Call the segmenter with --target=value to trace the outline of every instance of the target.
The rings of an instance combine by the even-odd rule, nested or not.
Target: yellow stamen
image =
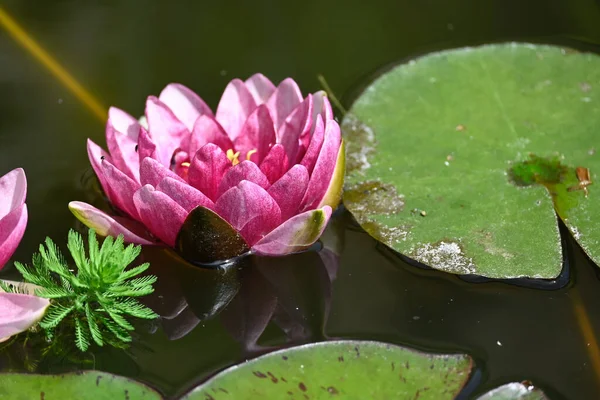
[[[239,151],[235,153],[234,154],[233,149],[229,149],[226,154],[228,158],[232,163],[234,166],[240,163],[239,159],[238,158],[240,154],[240,152]]]
[[[256,153],[257,153],[257,149],[253,149],[249,151],[248,152],[246,156],[246,160],[250,160],[251,156]]]
[[[92,94],[87,91],[82,85],[47,52],[0,6],[0,26],[4,28],[15,40],[49,71],[69,90],[96,116],[102,121],[106,120],[107,111]]]
[[[184,167],[188,167],[190,166],[190,162],[184,162],[180,164],[182,165],[180,166]]]

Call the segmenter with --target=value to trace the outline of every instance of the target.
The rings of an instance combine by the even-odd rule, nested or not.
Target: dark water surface
[[[595,332],[600,331],[600,286],[598,270],[569,238],[565,238],[569,281],[558,290],[541,290],[494,282],[469,284],[457,277],[412,266],[361,231],[342,210],[324,240],[325,250],[281,259],[249,259],[241,272],[234,268],[226,272],[195,270],[160,250],[148,249],[143,253],[159,276],[157,295],[148,300],[165,318],[162,323],[139,325],[140,340],[126,353],[108,349],[94,354],[96,368],[146,381],[167,395],[180,394],[220,369],[278,346],[335,338],[376,339],[432,351],[465,352],[474,357],[478,366],[465,398],[508,381],[528,379],[541,386],[553,399],[597,399],[600,392],[600,359],[594,359]],[[191,1],[187,2],[43,1],[2,0],[1,5],[105,105],[114,105],[141,116],[146,95],[157,94],[169,82],[180,82],[195,90],[214,108],[228,80],[261,72],[277,82],[289,75],[297,80],[304,93],[320,89],[316,76],[323,73],[333,90],[348,103],[379,70],[399,61],[433,50],[500,41],[517,40],[560,44],[600,52],[600,3],[589,0],[567,1],[335,1]],[[23,166],[28,178],[29,225],[15,259],[26,262],[46,235],[65,244],[68,229],[78,225],[66,206],[69,200],[89,200],[89,164],[85,148],[86,137],[104,145],[104,125],[8,35],[0,29],[0,173]],[[17,276],[9,265],[2,272],[3,279]],[[43,364],[40,372],[51,372]]]

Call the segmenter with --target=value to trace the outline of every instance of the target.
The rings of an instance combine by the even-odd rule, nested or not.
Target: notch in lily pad
[[[193,263],[206,266],[217,265],[247,253],[251,250],[248,245],[241,235],[226,221],[213,211],[200,205],[190,212],[183,224],[179,232],[176,240],[175,247],[180,254],[187,260]]]

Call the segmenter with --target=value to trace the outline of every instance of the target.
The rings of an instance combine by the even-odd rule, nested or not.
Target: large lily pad
[[[10,373],[6,374],[0,374],[0,399],[22,400],[39,399],[45,400],[62,399],[97,400],[141,399],[146,400],[161,400],[162,398],[159,393],[141,383],[122,377],[98,371],[85,371],[87,372],[61,375],[42,375]]]
[[[214,400],[239,398],[250,399],[273,399],[296,398],[325,399],[333,398],[346,399],[434,399],[438,400],[453,399],[468,379],[472,364],[471,358],[464,355],[438,355],[422,353],[389,344],[366,341],[334,341],[307,345],[274,352],[237,366],[227,369],[191,392],[183,399],[192,400],[209,398]]]
[[[585,182],[588,167],[592,182],[600,170],[600,154],[596,154],[600,120],[600,57],[550,46],[522,44],[501,44],[434,53],[397,67],[379,78],[358,98],[343,123],[348,149],[349,165],[344,203],[366,230],[385,244],[413,259],[434,268],[457,274],[476,274],[493,278],[513,278],[517,277],[556,278],[562,270],[562,254],[557,219],[553,206],[586,252],[596,263],[600,262],[600,191]]]
[[[521,383],[517,382],[513,382],[501,386],[492,390],[477,398],[477,400],[548,400],[548,398],[540,389],[533,386],[528,382]]]

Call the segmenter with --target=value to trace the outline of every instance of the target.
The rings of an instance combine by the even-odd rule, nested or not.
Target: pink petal
[[[213,143],[220,147],[224,152],[235,147],[219,123],[212,116],[200,116],[194,125],[190,140],[189,149],[189,154],[194,155],[203,146],[208,143]]]
[[[188,173],[188,179],[189,183],[200,191],[213,201],[215,201],[217,196],[217,190],[223,176],[232,165],[226,155],[217,145],[209,143],[202,147],[196,154],[191,163]]]
[[[256,254],[278,256],[293,253],[307,248],[319,239],[325,228],[331,216],[332,210],[328,205],[321,209],[309,211],[303,213],[295,216],[285,222],[272,231],[253,246],[252,249]]]
[[[126,112],[115,107],[109,107],[109,118],[107,124],[111,126],[115,130],[119,133],[123,134],[133,141],[137,141],[139,133],[140,124],[136,119]]]
[[[141,162],[140,173],[140,177],[141,185],[151,184],[155,188],[164,178],[169,177],[184,182],[186,182],[174,172],[164,166],[157,161],[151,158],[146,158]]]
[[[140,128],[138,122],[126,113],[116,108],[112,107],[109,111],[109,118],[106,128],[106,139],[111,158],[115,166],[124,172],[133,179],[139,182],[139,156],[136,150]]]
[[[221,125],[227,133],[231,140],[234,140],[239,134],[246,120],[256,107],[256,104],[250,92],[242,80],[234,79],[227,86],[219,102],[216,114],[216,119]]]
[[[11,257],[18,246],[23,236],[27,224],[28,214],[26,204],[22,204],[0,219],[0,268],[1,270]]]
[[[249,181],[254,183],[265,189],[267,189],[270,185],[269,181],[256,164],[251,161],[244,161],[229,169],[225,174],[219,185],[218,194],[217,196],[220,196],[231,188],[238,185],[243,180]]]
[[[138,140],[137,152],[139,156],[139,159],[138,163],[141,164],[142,160],[148,157],[152,158],[156,160],[160,161],[158,157],[156,145],[148,133],[144,128],[141,128]]]
[[[157,158],[163,165],[169,167],[173,153],[178,148],[183,148],[187,147],[186,140],[189,140],[189,132],[187,128],[174,114],[167,106],[154,96],[151,96],[147,99],[145,111],[148,123],[148,131],[149,135],[156,146]]]
[[[214,209],[214,203],[201,192],[183,181],[167,177],[159,183],[156,189],[166,194],[167,195],[181,206],[188,212],[199,206],[203,206],[212,210]]]
[[[163,102],[186,127],[191,132],[196,121],[199,116],[204,115],[213,116],[212,110],[206,104],[195,92],[183,85],[178,83],[171,83],[163,89],[159,96],[159,100]]]
[[[284,147],[280,144],[275,144],[271,149],[260,165],[260,169],[265,175],[268,179],[271,184],[278,180],[288,169],[288,161],[286,153]]]
[[[295,163],[299,145],[299,139],[310,134],[312,123],[312,96],[309,94],[305,100],[297,106],[287,118],[277,132],[278,142],[282,144],[286,150],[287,157],[290,163]]]
[[[283,222],[296,214],[306,191],[310,177],[308,172],[304,166],[300,165],[295,165],[267,190],[277,203],[281,210],[281,218]]]
[[[133,199],[141,220],[144,224],[155,236],[159,238],[167,245],[173,247],[178,233],[188,213],[185,209],[164,193],[154,189],[151,185],[145,185],[134,194]]]
[[[273,83],[266,77],[262,74],[258,73],[252,76],[245,81],[245,84],[257,105],[265,104],[275,90],[276,89]]]
[[[112,161],[111,156],[100,147],[88,138],[87,143],[87,150],[89,159],[93,169],[96,174],[104,192],[109,197],[110,189],[107,184],[102,170],[101,163],[103,160],[107,160]]]
[[[275,123],[276,130],[278,130],[290,113],[301,103],[303,98],[300,89],[294,80],[290,78],[287,78],[279,84],[279,85],[267,102],[267,105],[271,113],[271,115]]]
[[[325,91],[320,91],[313,94],[313,123],[316,123],[316,119],[319,114],[325,121],[334,118],[333,111],[329,100]]]
[[[317,207],[318,208],[328,205],[334,209],[338,206],[341,200],[343,188],[345,172],[345,142],[342,140],[336,159],[336,164],[328,186],[324,195]]]
[[[123,211],[127,212],[133,219],[138,219],[138,215],[133,202],[133,194],[140,188],[140,184],[135,181],[118,169],[105,158],[101,163],[102,173],[108,187],[107,197],[108,197],[111,203]]]
[[[277,226],[280,222],[280,218],[281,212],[276,202],[263,188],[256,184],[248,181],[242,181],[236,187],[232,187],[219,198],[215,204],[215,211],[231,224],[235,229],[239,231],[249,245],[253,244]]]
[[[25,174],[23,168],[17,168],[0,177],[0,218],[2,218],[18,207],[24,204],[27,190],[27,183]]]
[[[341,138],[339,125],[333,120],[329,120],[326,125],[324,141],[313,171],[311,177],[305,196],[302,202],[303,206],[300,210],[309,210],[317,207],[325,195],[330,183],[336,164],[341,143]]]
[[[240,152],[240,159],[247,159],[247,153],[251,150],[256,150],[256,153],[252,154],[250,159],[256,163],[260,164],[268,152],[270,148],[276,141],[276,136],[274,128],[274,124],[269,113],[268,109],[265,105],[261,105],[249,116],[244,125],[239,136],[235,139],[235,150]]]
[[[69,203],[69,209],[77,219],[90,228],[94,229],[96,233],[102,236],[111,236],[116,237],[122,233],[126,242],[145,245],[150,245],[157,244],[143,231],[145,230],[134,221],[123,218],[119,218],[111,216],[100,210],[86,203],[77,201],[73,201]]]
[[[317,118],[316,125],[315,129],[305,154],[302,159],[300,163],[305,166],[310,173],[312,173],[321,149],[324,139],[324,125],[323,120],[320,115]]]
[[[50,300],[26,294],[10,293],[0,293],[0,341],[28,329],[41,320],[50,304]]]

